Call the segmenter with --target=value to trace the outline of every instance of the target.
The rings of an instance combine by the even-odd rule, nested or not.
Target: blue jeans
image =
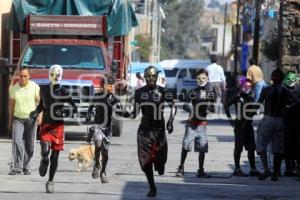
[[[263,88],[266,87],[266,84],[264,80],[262,80],[258,82],[254,85],[254,97],[256,102],[257,102],[260,96],[260,94]]]

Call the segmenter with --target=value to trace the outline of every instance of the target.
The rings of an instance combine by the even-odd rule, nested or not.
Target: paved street
[[[4,139],[0,140],[0,199],[4,200],[17,199],[25,200],[30,199],[56,200],[61,199],[81,199],[98,199],[146,199],[145,195],[148,190],[148,186],[145,178],[139,167],[136,150],[136,132],[138,121],[134,120],[127,120],[124,124],[124,133],[120,138],[114,137],[110,152],[110,158],[107,171],[110,182],[107,184],[101,184],[99,180],[95,180],[91,178],[91,168],[81,172],[75,172],[76,166],[76,161],[70,162],[67,158],[70,148],[76,147],[86,142],[82,141],[66,141],[65,150],[61,153],[59,167],[54,181],[55,185],[55,193],[51,194],[45,194],[45,182],[48,180],[39,176],[37,170],[39,162],[39,145],[37,141],[36,146],[36,150],[32,165],[33,174],[30,176],[19,175],[15,176],[8,176],[11,147],[10,140]],[[169,150],[165,176],[155,176],[157,184],[158,192],[156,199],[170,199],[174,200],[179,199],[238,199],[300,199],[300,182],[292,178],[282,177],[279,182],[263,181],[259,181],[255,178],[244,178],[230,177],[233,170],[233,139],[232,128],[223,120],[213,120],[208,127],[209,139],[209,152],[206,158],[205,169],[214,176],[210,179],[196,178],[197,162],[198,155],[194,153],[189,154],[186,162],[185,169],[186,173],[184,178],[176,178],[174,175],[180,159],[181,144],[184,128],[182,121],[187,115],[183,111],[179,110],[174,129],[175,131],[172,135],[168,135]],[[244,170],[248,172],[248,163],[246,159],[246,154],[244,151],[241,164]],[[258,166],[261,168],[259,160],[257,159]],[[83,126],[82,130],[86,130]]]

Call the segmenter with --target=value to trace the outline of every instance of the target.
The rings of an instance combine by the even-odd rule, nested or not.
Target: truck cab
[[[69,91],[78,107],[78,112],[75,119],[73,115],[68,116],[66,121],[78,123],[80,124],[85,122],[85,119],[90,102],[95,93],[99,91],[102,83],[108,83],[107,74],[113,74],[117,77],[121,70],[117,65],[114,71],[112,67],[112,57],[120,56],[108,52],[108,42],[109,38],[106,34],[106,16],[45,16],[29,15],[26,20],[26,35],[28,40],[19,60],[18,59],[17,69],[24,68],[30,68],[31,80],[37,83],[42,90],[45,85],[50,83],[48,79],[49,68],[55,64],[61,65],[63,69],[63,80],[59,83]],[[114,119],[112,128],[114,136],[120,136],[122,123]],[[13,85],[17,80],[17,76],[14,76],[12,83]],[[116,51],[122,46],[114,45]],[[70,108],[66,104],[65,109],[67,113]]]

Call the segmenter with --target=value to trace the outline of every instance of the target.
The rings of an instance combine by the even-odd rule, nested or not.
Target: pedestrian
[[[300,100],[300,86],[298,83],[298,78],[296,72],[290,71],[286,73],[284,78],[283,85],[290,90],[291,93],[297,98],[296,102],[291,100],[289,102],[289,107],[290,107],[287,111],[284,116],[285,131],[284,136],[284,155],[286,167],[284,174],[286,176],[297,176],[294,172],[296,169],[296,162],[298,166],[300,163],[300,157],[298,152],[300,152],[300,129],[298,124],[300,119],[299,115],[300,111],[299,106],[295,106]]]
[[[165,103],[171,107],[170,117],[166,126],[169,134],[173,132],[173,122],[176,112],[176,108],[173,101],[173,95],[169,93],[162,87],[157,85],[158,73],[160,72],[154,66],[150,66],[145,69],[144,75],[146,82],[145,86],[135,91],[133,113],[125,112],[124,117],[136,118],[138,115],[140,109],[142,113],[142,118],[137,133],[138,157],[140,165],[146,176],[150,189],[147,195],[149,197],[156,197],[157,192],[154,180],[153,169],[153,164],[155,170],[159,175],[163,175],[165,170],[165,166],[167,159],[167,152],[168,150],[165,132],[164,107]]]
[[[136,86],[136,90],[144,86],[145,86],[145,82],[140,73],[141,72],[137,72],[136,75],[137,81]]]
[[[213,89],[217,96],[217,103],[223,102],[225,98],[226,84],[226,80],[224,72],[223,67],[217,64],[217,57],[216,55],[212,55],[210,56],[211,64],[205,68],[208,73],[208,80],[211,85],[212,85]]]
[[[49,76],[50,84],[44,86],[40,91],[40,102],[36,109],[30,115],[32,119],[35,119],[37,115],[41,112],[43,112],[42,122],[39,133],[40,137],[41,153],[41,159],[39,168],[39,172],[40,176],[44,177],[47,173],[49,162],[49,154],[50,156],[50,165],[49,176],[48,180],[46,184],[46,193],[54,193],[54,187],[53,180],[58,166],[58,162],[59,154],[64,148],[64,121],[63,119],[67,114],[64,109],[64,104],[68,103],[70,107],[70,112],[68,117],[77,112],[77,108],[70,95],[68,91],[60,85],[63,73],[63,68],[59,65],[52,65],[49,70]]]
[[[259,176],[260,174],[256,168],[255,163],[255,141],[253,125],[252,126],[253,116],[256,114],[256,110],[259,108],[258,104],[254,104],[255,102],[254,98],[251,95],[252,89],[252,85],[251,81],[245,77],[241,77],[239,81],[240,91],[236,93],[224,103],[225,112],[231,124],[234,129],[235,142],[234,153],[234,157],[235,169],[233,175],[236,176],[240,176],[244,177],[248,175],[243,172],[240,167],[240,161],[242,150],[243,152],[243,146],[248,152],[248,160],[250,164],[251,169],[249,173],[250,176]],[[230,109],[231,105],[235,105],[236,114],[236,118],[234,121],[231,117]]]
[[[101,81],[102,81],[100,91],[96,93],[88,110],[86,121],[90,123],[93,110],[95,108],[94,124],[89,130],[89,136],[87,141],[90,142],[93,136],[95,148],[95,152],[94,156],[95,162],[92,173],[92,177],[95,179],[99,178],[100,173],[100,177],[101,183],[108,183],[108,179],[106,173],[106,168],[109,156],[108,154],[112,136],[111,130],[111,126],[112,116],[114,110],[114,106],[120,109],[120,102],[118,98],[112,93],[111,87],[106,87],[108,86],[102,78]],[[101,155],[101,165],[100,162],[100,153]],[[109,85],[112,84],[108,81]]]
[[[278,177],[280,174],[280,168],[283,156],[284,150],[284,121],[283,116],[286,111],[289,99],[295,99],[291,93],[288,89],[282,86],[282,83],[284,76],[283,72],[279,69],[275,69],[271,75],[271,79],[273,84],[263,89],[259,98],[258,103],[264,103],[264,116],[260,123],[258,127],[257,134],[257,145],[256,143],[257,152],[261,159],[264,168],[264,172],[259,178],[259,180],[263,180],[271,176],[271,173],[269,169],[267,155],[266,155],[268,144],[271,143],[271,147],[273,156],[273,166],[274,170],[272,174],[271,180],[274,181],[278,181]]]
[[[188,152],[192,150],[192,146],[194,141],[194,151],[199,153],[198,161],[199,167],[197,173],[197,177],[205,177],[209,179],[210,175],[204,171],[204,165],[205,155],[208,151],[207,126],[207,121],[206,117],[207,115],[207,111],[214,112],[215,110],[214,103],[216,99],[213,89],[208,81],[208,73],[205,69],[201,69],[196,73],[197,82],[198,86],[194,89],[190,91],[186,99],[187,103],[193,104],[190,106],[186,104],[184,108],[190,112],[185,129],[185,134],[183,138],[181,154],[180,164],[177,171],[176,176],[180,177],[184,175],[184,165]]]
[[[250,66],[247,71],[247,78],[250,79],[253,85],[254,89],[254,97],[256,102],[257,102],[261,92],[264,87],[266,87],[266,84],[264,80],[264,76],[262,71],[260,67],[256,65],[256,61],[254,58],[250,58],[252,59],[249,59],[249,64]]]
[[[12,164],[11,169],[8,175],[14,175],[21,174],[22,170],[25,175],[31,175],[30,167],[30,163],[34,153],[35,134],[36,130],[35,122],[29,117],[30,113],[34,110],[39,101],[39,87],[37,84],[30,80],[30,70],[27,68],[21,68],[18,73],[19,77],[18,82],[9,88],[9,95],[10,117],[11,117],[10,122],[12,122]]]

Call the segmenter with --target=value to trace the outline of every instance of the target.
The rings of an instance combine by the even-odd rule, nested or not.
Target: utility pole
[[[253,57],[256,61],[256,65],[258,61],[259,47],[260,30],[260,20],[261,4],[261,0],[256,0],[255,11],[255,24],[254,35],[253,52]]]
[[[225,47],[226,35],[226,31],[227,15],[227,8],[228,4],[226,1],[225,5],[224,18],[224,27],[223,36],[223,40],[222,55],[222,66],[224,69],[225,65]]]
[[[152,9],[152,22],[151,33],[152,43],[151,58],[150,63],[157,63],[158,61],[157,53],[158,53],[158,19],[158,15],[159,9],[158,0],[153,0]]]
[[[240,12],[240,4],[241,4],[240,0],[238,0],[237,3],[237,15],[236,30],[235,45],[234,62],[234,73],[235,77],[237,75],[238,61],[238,50],[239,42],[240,32],[239,28],[240,28],[239,24]]]

